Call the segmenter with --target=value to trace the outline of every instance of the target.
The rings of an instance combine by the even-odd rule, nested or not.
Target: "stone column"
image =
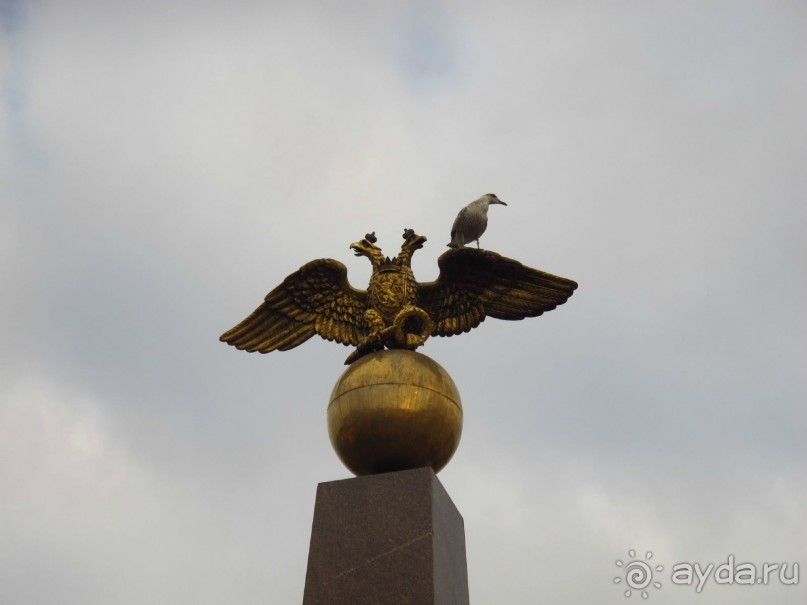
[[[468,605],[469,600],[463,519],[430,467],[346,479],[318,484],[303,605],[374,605],[401,604],[424,605]]]

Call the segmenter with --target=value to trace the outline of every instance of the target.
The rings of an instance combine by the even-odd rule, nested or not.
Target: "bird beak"
[[[504,202],[498,199],[497,199],[493,202],[495,203],[507,206],[508,205]]]

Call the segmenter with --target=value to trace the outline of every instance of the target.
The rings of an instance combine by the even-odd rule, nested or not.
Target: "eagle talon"
[[[350,365],[357,360],[362,357],[373,352],[384,349],[381,347],[378,348],[374,347],[369,348],[361,346],[357,346],[357,348],[345,359],[344,365]]]
[[[393,322],[394,338],[397,344],[403,348],[410,350],[414,350],[425,342],[431,334],[434,327],[434,323],[431,319],[426,311],[414,305],[405,305],[396,316]],[[413,328],[418,331],[412,331]]]

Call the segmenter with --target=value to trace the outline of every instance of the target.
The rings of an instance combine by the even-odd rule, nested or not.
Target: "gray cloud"
[[[346,246],[373,229],[386,250],[397,248],[404,226],[430,237],[413,262],[420,280],[434,279],[456,210],[485,191],[494,191],[510,205],[494,211],[482,245],[582,284],[568,304],[540,319],[512,324],[491,320],[459,339],[431,339],[424,350],[451,373],[463,396],[466,426],[459,451],[440,477],[465,518],[472,599],[480,604],[625,600],[611,580],[628,549],[652,550],[657,561],[805,561],[805,394],[804,238],[807,146],[805,11],[791,3],[536,4],[394,4],[362,10],[243,2],[190,4],[50,3],[27,5],[21,25],[3,30],[0,78],[17,86],[18,105],[5,103],[0,121],[0,278],[4,288],[0,415],[0,601],[17,603],[300,602],[316,483],[347,477],[327,442],[323,411],[348,349],[316,340],[285,354],[247,355],[220,344],[217,336],[251,311],[282,278],[313,257],[333,257],[347,264],[353,285],[364,288],[370,271]],[[802,603],[802,587],[708,587],[703,595],[665,583],[652,602],[752,603]]]

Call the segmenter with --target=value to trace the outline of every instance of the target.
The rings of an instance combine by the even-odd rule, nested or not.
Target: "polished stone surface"
[[[303,605],[362,605],[366,604],[467,605],[469,601],[463,519],[430,467],[323,483],[318,485]]]

